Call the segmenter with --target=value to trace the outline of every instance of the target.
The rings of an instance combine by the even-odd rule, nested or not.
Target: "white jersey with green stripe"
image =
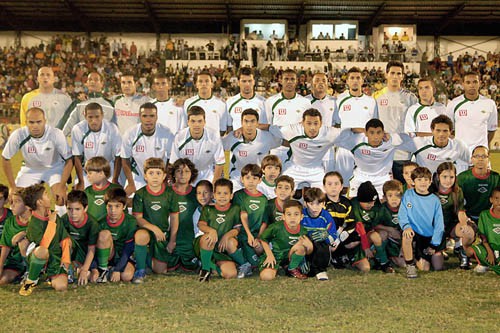
[[[439,164],[446,162],[450,162],[454,163],[459,160],[465,163],[469,163],[470,159],[470,153],[468,147],[461,140],[455,139],[449,139],[447,145],[443,147],[439,147],[434,144],[434,140],[432,136],[425,137],[421,137],[413,138],[414,148],[409,149],[414,151],[412,158],[421,166],[426,167],[433,173],[436,171]]]
[[[376,101],[373,97],[362,94],[361,96],[357,97],[350,94],[348,89],[337,97],[337,109],[335,117],[335,122],[341,125],[341,128],[365,128],[365,124],[371,119],[378,118],[378,110]]]
[[[66,112],[72,103],[71,97],[69,97],[66,93],[59,89],[54,88],[51,93],[42,93],[39,88],[29,92],[24,95],[21,102],[20,114],[21,126],[26,126],[26,113],[30,108],[35,107],[41,108],[44,111],[47,124],[55,128],[63,128],[62,125],[59,127],[59,122],[64,116]]]
[[[272,125],[269,130],[272,134],[279,138],[287,140],[290,145],[290,150],[288,160],[290,160],[292,164],[308,168],[315,168],[322,167],[322,159],[325,154],[333,145],[342,140],[344,140],[353,133],[349,130],[342,130],[337,128],[326,126],[321,127],[317,136],[312,138],[306,136],[302,124],[294,124],[282,127]]]
[[[226,109],[226,104],[222,100],[218,98],[213,95],[210,98],[206,99],[201,98],[198,94],[184,101],[184,112],[183,118],[184,122],[182,127],[185,128],[187,125],[187,111],[193,106],[198,106],[202,108],[205,112],[205,118],[207,126],[217,131],[225,132],[227,130],[228,118],[228,113]]]
[[[173,135],[167,127],[157,123],[154,134],[148,136],[143,133],[141,129],[141,125],[140,123],[129,129],[123,137],[122,149],[121,150],[120,157],[124,159],[130,159],[131,168],[133,173],[138,176],[144,178],[144,162],[150,157],[161,158],[165,163],[168,161],[173,141]]]
[[[139,115],[140,107],[142,104],[152,101],[148,96],[138,95],[130,96],[126,96],[122,94],[117,96],[114,100],[115,106],[115,114],[116,124],[122,137],[130,129],[140,122]]]
[[[220,165],[225,164],[225,155],[219,132],[211,128],[205,127],[202,137],[200,139],[196,140],[191,137],[189,128],[185,128],[176,134],[172,148],[171,155],[171,159],[174,163],[178,158],[187,158],[193,162],[199,171],[210,169],[213,169],[215,164]]]
[[[168,127],[173,134],[174,135],[180,130],[186,126],[184,122],[183,107],[177,106],[175,101],[171,97],[166,101],[159,101],[155,99],[151,102],[158,108],[158,122],[166,127]]]
[[[241,96],[241,94],[236,95],[231,97],[226,101],[226,106],[229,114],[227,126],[237,129],[241,128],[241,115],[244,110],[249,109],[253,109],[257,111],[259,115],[259,123],[267,123],[265,111],[265,98],[255,93],[254,96],[248,99]]]
[[[2,155],[6,160],[10,160],[20,150],[24,161],[24,166],[32,170],[49,170],[64,165],[65,161],[72,157],[71,150],[65,137],[62,131],[46,124],[43,136],[39,138],[31,137],[27,126],[16,129],[9,137],[4,149]]]
[[[405,133],[415,133],[419,132],[424,133],[431,133],[432,131],[430,126],[433,119],[442,114],[446,114],[446,107],[442,104],[438,102],[435,102],[431,105],[423,105],[419,102],[408,108],[405,119],[404,130]]]
[[[74,126],[71,132],[72,152],[73,156],[81,156],[82,165],[88,160],[93,157],[100,156],[104,157],[110,164],[112,171],[115,158],[120,156],[122,140],[116,125],[104,119],[100,131],[96,132],[91,131],[88,126],[88,122],[84,120]]]
[[[488,131],[496,131],[498,124],[497,109],[494,101],[486,97],[479,95],[476,100],[469,100],[464,95],[460,95],[447,104],[447,115],[454,121],[455,127],[455,136],[463,141],[471,150],[480,145],[488,147]]]
[[[238,178],[241,170],[246,164],[256,164],[260,165],[264,157],[269,154],[269,151],[274,148],[279,147],[282,140],[274,136],[271,133],[257,129],[257,135],[252,141],[246,141],[243,136],[237,138],[233,135],[233,131],[222,139],[223,146],[225,150],[230,152],[230,165],[229,172],[232,179],[234,174]]]
[[[293,98],[287,99],[281,92],[268,98],[265,103],[265,108],[266,116],[265,123],[278,126],[285,126],[298,123],[302,121],[302,115],[306,109],[311,107],[310,101],[297,93]]]
[[[411,146],[412,144],[410,137],[405,134],[391,134],[389,141],[384,141],[378,146],[372,146],[368,144],[368,139],[364,133],[357,134],[354,134],[338,142],[338,146],[350,150],[354,157],[356,167],[354,170],[354,174],[360,174],[365,176],[381,176],[386,175],[391,172],[394,156],[398,148],[408,148],[405,146]]]
[[[311,104],[311,107],[317,109],[321,113],[322,117],[322,123],[327,126],[333,126],[335,122],[334,121],[334,115],[336,111],[336,100],[333,96],[325,95],[323,99],[318,99],[311,94],[304,97],[309,100]]]

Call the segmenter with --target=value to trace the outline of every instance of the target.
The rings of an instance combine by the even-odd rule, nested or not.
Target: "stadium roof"
[[[298,0],[139,0],[54,0],[24,1],[12,0],[0,2],[0,30],[72,31],[145,32],[167,33],[192,32],[239,32],[239,23],[241,19],[287,19],[290,25],[304,24],[309,20],[358,20],[360,24],[360,34],[371,34],[371,28],[380,24],[417,24],[417,32],[422,35],[499,35],[500,1],[469,0],[465,1],[431,0],[394,0],[390,1],[358,0],[352,1]]]

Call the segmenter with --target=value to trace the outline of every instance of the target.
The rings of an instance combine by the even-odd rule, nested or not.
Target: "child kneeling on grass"
[[[289,200],[285,202],[283,209],[284,222],[276,222],[270,225],[261,235],[260,239],[264,252],[259,261],[260,279],[266,281],[275,279],[279,267],[283,267],[290,276],[300,279],[305,279],[308,277],[299,268],[305,257],[313,252],[313,244],[307,236],[307,231],[300,223],[303,216],[302,212],[303,206],[299,201],[293,200]],[[269,245],[272,244],[272,249]]]

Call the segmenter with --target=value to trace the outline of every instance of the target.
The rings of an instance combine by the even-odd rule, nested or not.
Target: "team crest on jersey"
[[[361,154],[366,155],[371,155],[371,154],[370,150],[366,149],[362,149],[360,150]]]
[[[343,108],[344,111],[351,111],[351,105],[344,105]]]
[[[278,115],[286,115],[287,111],[286,113],[286,109],[278,109]]]
[[[467,116],[467,110],[465,109],[461,110],[458,111],[460,117],[461,116],[465,116],[463,117]]]
[[[493,232],[497,234],[500,234],[500,227],[494,227],[496,228],[492,229]]]
[[[194,149],[185,149],[185,155],[194,155]]]
[[[136,152],[144,152],[145,150],[145,146],[143,145],[137,145],[136,148]]]
[[[242,107],[235,107],[234,112],[237,113],[242,113]]]
[[[254,204],[249,205],[249,208],[253,211],[257,211],[255,210],[259,209],[259,205],[258,205],[254,203]]]
[[[481,187],[478,189],[478,193],[479,192],[483,194],[487,192],[488,191],[487,188],[483,187]]]
[[[27,149],[28,153],[36,153],[36,147],[34,146],[28,146]]]
[[[212,113],[217,113],[217,110],[214,109],[213,111],[212,109]]]
[[[406,208],[412,208],[412,205],[409,201],[406,206],[408,207]]]
[[[371,219],[368,213],[366,212],[362,215],[362,219],[365,221],[370,221]]]
[[[393,216],[392,221],[393,224],[397,225],[399,224],[399,220],[397,215],[395,216]]]
[[[161,209],[161,206],[157,204],[153,204],[155,205],[151,206],[151,210],[152,209],[155,211],[157,211]]]
[[[430,160],[435,161],[437,157],[436,155],[430,153],[427,155],[427,159]]]
[[[187,210],[186,206],[183,204],[179,204],[179,213],[182,213]]]
[[[85,142],[85,148],[92,149],[94,148],[94,143],[92,142]]]
[[[448,200],[446,196],[439,196],[441,204],[442,205],[444,205],[448,203]]]
[[[247,151],[239,151],[239,156],[242,157],[247,157],[248,153]]]
[[[423,114],[419,116],[420,120],[424,121],[422,120],[428,120],[428,115],[427,114]]]
[[[298,113],[300,113],[302,111],[299,109],[295,111]]]
[[[98,205],[99,206],[100,206],[104,204],[104,200],[99,198],[98,200],[97,198],[94,202],[94,204]]]
[[[219,224],[221,224],[225,222],[225,215],[218,214],[217,216],[219,217],[216,218],[216,222]]]
[[[41,101],[33,101],[33,106],[36,107],[41,107],[42,103]]]
[[[299,143],[299,148],[303,149],[307,149],[308,148],[308,144],[306,143]]]
[[[100,143],[103,145],[108,144],[106,143],[108,142],[104,141]]]
[[[387,106],[388,104],[388,99],[382,99],[381,98],[380,103],[382,106]]]

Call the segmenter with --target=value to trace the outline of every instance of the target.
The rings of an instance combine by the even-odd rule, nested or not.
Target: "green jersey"
[[[500,177],[498,173],[492,170],[485,176],[479,176],[474,173],[472,168],[463,172],[458,175],[457,180],[458,184],[462,190],[465,201],[465,208],[467,215],[476,221],[483,210],[488,210],[490,206],[489,198],[494,188],[500,185]]]
[[[478,228],[479,234],[484,235],[486,238],[490,246],[493,251],[500,251],[500,216],[495,216],[491,210],[485,210],[481,212],[479,219]]]
[[[170,213],[179,213],[179,208],[177,204],[171,200],[171,192],[166,189],[165,185],[163,185],[160,191],[155,193],[147,185],[136,191],[133,200],[133,207],[132,211],[134,215],[142,213],[144,219],[150,223],[160,228],[164,232],[169,232],[170,226],[169,217]]]
[[[123,213],[121,219],[115,223],[111,223],[108,218],[104,223],[100,224],[100,230],[109,230],[112,236],[115,254],[115,261],[116,263],[122,253],[124,247],[126,243],[134,242],[134,235],[136,231],[137,227],[136,218],[126,213]]]
[[[236,205],[228,205],[225,207],[220,207],[216,205],[214,206],[207,206],[203,207],[201,215],[199,221],[203,221],[207,223],[207,225],[217,231],[219,241],[226,233],[235,228],[241,228],[240,215],[240,207]]]
[[[4,208],[0,208],[0,236],[2,235],[2,231],[4,227],[6,220],[13,215],[10,209]]]
[[[284,222],[278,222],[270,225],[261,235],[260,239],[268,243],[272,244],[272,251],[275,256],[282,256],[288,252],[298,241],[300,237],[307,234],[306,229],[300,225],[297,228],[297,230],[290,230]]]
[[[97,189],[94,185],[89,186],[85,189],[88,199],[88,208],[87,213],[95,220],[100,224],[106,221],[107,211],[106,205],[104,201],[104,197],[107,191],[114,188],[120,188],[121,186],[113,183],[109,183],[101,189]]]
[[[380,209],[380,220],[383,226],[392,227],[400,231],[401,231],[401,229],[399,223],[398,215],[399,207],[395,209],[392,209],[394,208],[388,206],[387,203],[383,203]]]
[[[263,223],[264,222],[268,225],[278,222],[282,222],[283,220],[283,207],[280,206],[277,201],[277,197],[273,199],[269,199],[267,203],[266,208],[263,219]]]
[[[194,229],[193,222],[193,216],[198,206],[198,203],[196,199],[196,192],[193,187],[189,186],[188,190],[184,193],[179,191],[173,186],[167,189],[170,193],[171,200],[179,213],[179,226],[176,241],[176,251],[180,253],[186,253],[193,254]]]
[[[252,194],[245,189],[241,189],[234,193],[233,200],[232,202],[240,207],[241,211],[247,212],[248,216],[248,225],[251,232],[254,236],[257,236],[263,221],[265,211],[268,199],[265,195],[259,192],[258,194]]]
[[[447,236],[452,229],[458,221],[458,215],[457,215],[459,211],[464,211],[464,196],[462,191],[459,187],[458,193],[454,194],[451,189],[447,192],[443,192],[439,191],[436,193],[441,203],[443,213],[444,223]]]
[[[73,248],[78,248],[87,254],[88,246],[96,246],[99,230],[99,226],[97,222],[90,216],[86,214],[83,221],[81,223],[77,224],[70,220],[68,215],[66,213],[61,219],[65,228],[69,234],[73,242]]]
[[[48,248],[49,252],[49,265],[55,261],[60,262],[62,255],[62,249],[60,243],[63,239],[69,238],[69,235],[64,227],[63,223],[57,215],[56,220],[56,231],[54,236],[50,243]],[[39,246],[48,225],[49,217],[43,217],[33,213],[30,219],[28,224],[26,236],[30,242],[34,242],[38,246]]]
[[[372,209],[368,211],[363,209],[360,205],[359,201],[355,198],[351,200],[353,215],[354,213],[355,222],[362,222],[365,228],[366,232],[371,231],[376,225],[381,224],[385,225],[383,222],[383,215],[381,211],[382,207],[380,203],[376,202]]]
[[[8,247],[11,249],[7,258],[5,262],[6,265],[13,262],[22,263],[22,257],[18,246],[13,247],[12,242],[12,238],[18,233],[27,229],[28,223],[24,224],[21,222],[19,218],[12,215],[10,215],[2,224],[3,231],[2,231],[0,239],[0,247]]]

